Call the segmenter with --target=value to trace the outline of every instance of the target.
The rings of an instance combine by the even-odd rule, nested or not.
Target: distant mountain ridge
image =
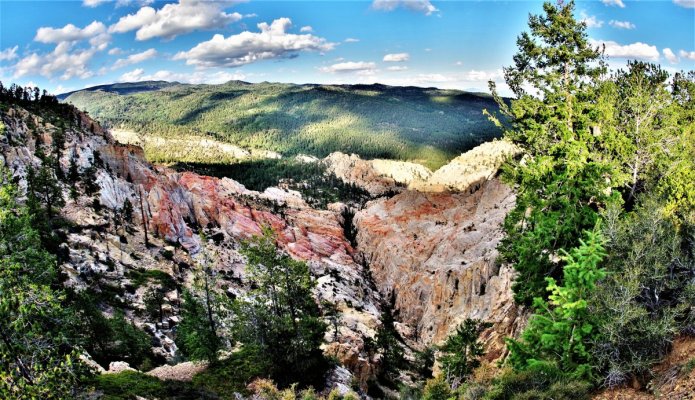
[[[322,158],[333,152],[356,153],[363,157],[407,160],[420,163],[434,169],[481,143],[499,137],[501,133],[482,112],[486,109],[494,113],[498,108],[493,98],[487,94],[431,88],[389,86],[380,84],[330,85],[315,84],[255,83],[232,81],[218,85],[198,85],[159,81],[148,81],[97,86],[60,95],[61,99],[89,112],[94,117],[108,125],[145,134],[172,137],[191,136],[206,136],[246,148],[276,151],[286,155],[309,154]],[[157,161],[178,161],[162,155]]]
[[[168,87],[179,85],[179,82],[155,81],[141,81],[143,82],[123,83],[119,83],[99,85],[83,89],[68,92],[56,95],[59,100],[64,100],[72,94],[83,91],[100,91],[119,94],[120,95],[159,90]]]

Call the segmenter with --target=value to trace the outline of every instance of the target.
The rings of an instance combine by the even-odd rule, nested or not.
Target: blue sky
[[[57,93],[117,81],[164,80],[198,83],[220,83],[233,79],[255,82],[266,81],[302,83],[382,83],[394,85],[411,85],[486,91],[488,79],[502,83],[501,68],[511,63],[517,35],[526,28],[528,14],[541,12],[542,1],[492,1],[379,0],[365,1],[212,1],[184,0],[162,2],[149,0],[0,1],[0,77],[1,81],[41,87]],[[605,43],[612,67],[620,67],[631,57],[660,63],[670,71],[695,69],[695,0],[630,1],[626,0],[577,1],[577,18],[587,21],[589,37],[596,43]]]

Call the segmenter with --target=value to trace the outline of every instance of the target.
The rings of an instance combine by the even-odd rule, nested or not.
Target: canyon
[[[173,330],[179,321],[178,290],[167,292],[166,321],[154,323],[141,316],[144,292],[155,280],[138,278],[158,270],[185,286],[191,284],[195,270],[204,264],[218,277],[217,288],[231,296],[243,294],[249,287],[238,243],[261,233],[264,226],[272,228],[279,248],[298,260],[307,262],[317,283],[314,293],[315,299],[335,304],[340,313],[337,335],[329,328],[325,338],[324,352],[340,361],[332,384],[346,389],[355,380],[362,388],[377,373],[381,358],[366,349],[381,324],[380,315],[384,307],[393,307],[398,331],[411,348],[417,350],[442,341],[465,318],[477,318],[494,323],[483,335],[490,360],[503,356],[503,338],[517,333],[524,320],[523,312],[515,307],[510,286],[514,275],[508,266],[497,264],[496,244],[501,240],[503,219],[514,203],[514,192],[496,177],[501,162],[515,151],[507,142],[490,142],[458,158],[434,173],[419,165],[385,160],[363,160],[359,156],[334,153],[322,160],[308,158],[307,162],[322,162],[341,179],[367,189],[374,198],[361,209],[353,209],[354,220],[345,219],[347,204],[331,203],[327,210],[312,209],[296,191],[277,188],[256,192],[231,179],[209,177],[150,164],[139,146],[119,143],[95,121],[80,112],[77,128],[68,128],[60,166],[66,172],[72,159],[82,168],[97,167],[96,182],[99,187],[98,207],[85,195],[71,200],[65,187],[63,217],[71,224],[64,247],[68,255],[61,267],[69,287],[82,288],[89,286],[113,291],[126,306],[126,317],[155,338],[154,351],[171,363],[177,356]],[[34,155],[37,143],[50,144],[58,127],[16,106],[1,114],[6,131],[0,144],[2,163],[25,189],[28,166],[39,166],[40,160]],[[123,222],[122,213],[126,201],[134,206],[132,220]],[[349,230],[356,232],[355,238],[345,237]]]

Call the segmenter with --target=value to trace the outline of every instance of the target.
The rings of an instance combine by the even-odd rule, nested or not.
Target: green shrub
[[[601,316],[601,323],[598,327],[592,352],[604,385],[611,387],[627,383],[633,376],[645,382],[649,377],[651,367],[667,354],[674,338],[680,331],[687,331],[694,304],[691,295],[691,272],[695,262],[687,249],[692,248],[688,238],[682,235],[688,230],[683,227],[680,233],[676,225],[664,217],[661,203],[652,199],[644,199],[639,207],[627,216],[620,216],[617,210],[609,209],[606,213],[604,233],[608,239],[606,264],[609,274],[593,294],[590,303],[591,313]]]
[[[212,365],[206,370],[198,374],[193,377],[193,384],[196,386],[217,394],[222,398],[233,398],[235,392],[244,394],[248,394],[247,385],[256,378],[268,376],[272,366],[267,358],[260,353],[244,345],[239,351],[232,354],[231,356]]]
[[[173,381],[162,381],[156,378],[134,371],[125,371],[115,374],[102,374],[95,377],[88,385],[92,387],[97,392],[103,393],[102,400],[131,400],[136,398],[136,396],[148,398],[156,398],[176,400],[216,399],[217,396],[195,387],[189,383]]]
[[[555,363],[565,372],[582,379],[588,379],[593,375],[591,345],[596,327],[600,322],[600,316],[589,311],[587,300],[594,290],[596,282],[604,277],[606,273],[599,265],[605,256],[604,240],[599,231],[585,233],[586,239],[580,241],[581,245],[569,253],[564,251],[563,260],[566,264],[563,269],[564,285],[560,285],[552,278],[547,278],[549,295],[549,302],[537,297],[534,302],[537,312],[531,316],[528,325],[519,340],[507,339],[510,352],[509,363],[517,370],[527,369],[539,363]]]
[[[448,400],[452,396],[452,392],[450,386],[442,376],[428,380],[425,385],[423,392],[423,400]]]

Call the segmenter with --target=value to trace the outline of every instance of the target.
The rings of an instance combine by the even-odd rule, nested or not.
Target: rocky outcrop
[[[381,199],[368,203],[367,207],[355,216],[358,246],[369,266],[376,285],[384,296],[392,296],[397,317],[404,325],[402,331],[415,347],[441,342],[465,318],[477,318],[495,323],[492,329],[484,334],[492,356],[499,354],[504,336],[514,333],[518,320],[511,290],[513,275],[510,268],[496,264],[497,253],[496,248],[502,237],[501,223],[514,203],[515,197],[511,189],[495,178],[484,182],[474,192],[452,193],[427,193],[407,190],[389,199]]]
[[[168,301],[165,321],[149,321],[136,311],[144,309],[143,297],[148,287],[157,283],[147,277],[147,271],[160,271],[186,286],[192,283],[192,267],[206,254],[212,256],[211,267],[221,278],[218,282],[219,289],[235,295],[243,294],[250,284],[245,278],[244,259],[237,251],[239,241],[260,234],[266,225],[276,233],[278,247],[295,258],[307,262],[318,283],[315,292],[316,300],[332,302],[340,312],[338,334],[327,332],[325,351],[348,367],[358,382],[366,388],[366,381],[373,376],[378,360],[366,352],[365,343],[374,337],[379,321],[380,295],[369,286],[364,268],[352,259],[354,250],[344,236],[339,213],[310,209],[297,192],[273,188],[262,193],[250,191],[236,181],[177,172],[148,164],[140,147],[116,143],[111,136],[83,114],[78,114],[79,125],[65,130],[66,141],[60,163],[65,173],[73,159],[82,170],[92,166],[97,167],[96,180],[100,189],[95,209],[93,199],[83,195],[74,200],[68,197],[68,185],[63,186],[66,205],[61,213],[73,226],[67,236],[67,261],[61,266],[67,278],[66,284],[78,288],[89,286],[108,289],[119,303],[127,304],[126,317],[152,335],[155,353],[172,360],[176,352],[172,329],[178,322],[178,292],[166,293]],[[37,141],[50,148],[55,126],[20,108],[12,108],[0,115],[6,128],[0,145],[3,161],[24,188],[27,166],[39,166],[41,162],[34,154]],[[125,202],[133,205],[131,220],[122,220]],[[209,240],[201,240],[200,231],[205,231]],[[145,231],[149,237],[145,245]]]
[[[434,172],[419,164],[399,161],[378,159],[370,160],[363,160],[357,155],[348,155],[337,152],[331,154],[321,161],[327,166],[328,171],[344,181],[360,187],[377,197],[390,192],[400,192],[405,188],[422,192],[440,192],[449,191],[458,192],[465,191],[494,177],[502,164],[507,158],[518,153],[518,148],[509,142],[502,140],[482,144],[452,160]]]
[[[409,188],[413,190],[430,192],[453,191],[465,191],[472,187],[481,185],[495,176],[503,162],[511,156],[518,154],[519,150],[516,146],[506,140],[498,140],[484,143],[457,157],[436,171],[426,180],[415,181]]]

